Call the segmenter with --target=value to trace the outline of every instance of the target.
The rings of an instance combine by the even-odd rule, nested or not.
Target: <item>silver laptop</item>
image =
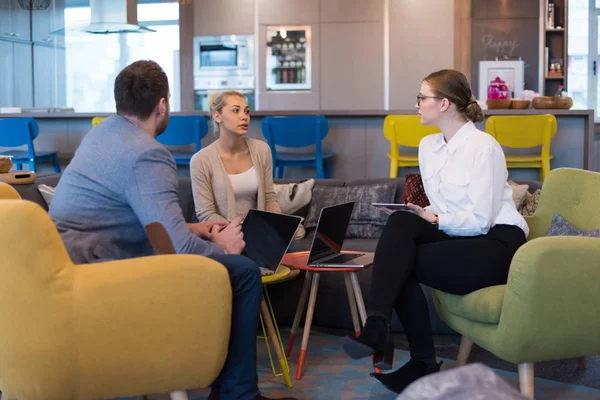
[[[322,208],[312,243],[308,260],[308,265],[318,267],[330,267],[334,268],[355,267],[364,267],[373,264],[374,253],[341,254],[341,252],[347,229],[354,206],[354,202],[349,202]]]
[[[246,244],[242,254],[256,262],[260,268],[262,276],[277,273],[280,269],[281,262],[295,236],[295,233],[301,221],[300,217],[251,209],[248,213],[242,224],[243,238]]]

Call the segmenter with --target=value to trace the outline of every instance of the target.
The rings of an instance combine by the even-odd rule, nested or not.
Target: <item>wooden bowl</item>
[[[536,109],[551,109],[556,108],[556,103],[555,98],[557,97],[551,96],[537,96],[539,97],[535,97],[532,101],[532,107]]]
[[[6,173],[10,171],[12,167],[13,164],[11,158],[7,157],[0,157],[0,173]]]
[[[568,97],[556,97],[556,108],[561,109],[569,109],[573,106],[573,102],[572,98]]]
[[[532,104],[533,108],[538,109],[567,109],[572,108],[573,102],[572,98],[568,97],[544,96],[539,96],[534,98]]]
[[[529,100],[525,100],[513,99],[511,102],[510,108],[513,109],[525,109],[529,108],[530,104],[530,102]]]
[[[486,102],[488,109],[507,109],[509,108],[511,104],[511,100],[509,99],[488,99]]]

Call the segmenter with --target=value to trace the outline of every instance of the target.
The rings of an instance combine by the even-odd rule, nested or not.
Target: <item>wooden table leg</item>
[[[357,338],[360,334],[361,330],[358,318],[358,315],[355,295],[353,289],[352,284],[349,273],[344,273],[344,276],[347,294],[351,313],[355,334]]]
[[[357,272],[350,272],[350,278],[352,283],[357,304],[363,326],[365,325],[367,317],[367,313],[358,279]]]
[[[303,369],[306,355],[306,351],[310,334],[310,331],[313,317],[319,283],[320,273],[316,271],[313,275],[308,306],[307,313],[303,330],[303,335],[296,378],[296,379],[301,380],[303,375]]]
[[[313,274],[311,271],[307,271],[305,275],[305,280],[303,286],[295,315],[289,338],[288,343],[286,350],[286,356],[289,357],[290,355],[295,341],[296,333],[298,329],[300,320],[303,313],[307,298]]]

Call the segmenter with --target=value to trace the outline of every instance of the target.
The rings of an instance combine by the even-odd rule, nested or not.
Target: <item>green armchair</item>
[[[559,214],[580,229],[587,230],[600,229],[600,173],[568,168],[561,168],[550,171],[544,184],[538,208],[533,216],[526,218],[530,231],[527,243],[518,250],[511,263],[507,284],[481,289],[462,297],[434,290],[434,302],[440,318],[463,336],[457,364],[465,364],[473,342],[503,359],[519,365],[521,393],[534,398],[534,362],[579,357],[581,364],[585,365],[585,356],[600,354],[600,319],[597,314],[600,307],[600,239],[585,237],[545,237],[554,215]]]

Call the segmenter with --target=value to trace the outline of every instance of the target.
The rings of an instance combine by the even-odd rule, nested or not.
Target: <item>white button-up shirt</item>
[[[520,227],[527,237],[529,230],[524,217],[517,211],[512,198],[512,188],[507,182],[508,173],[504,154],[502,148],[492,136],[477,129],[472,122],[468,122],[446,143],[442,133],[430,135],[422,139],[419,146],[419,163],[425,191],[431,205],[425,209],[439,215],[439,229],[452,236],[473,236],[486,234],[490,228],[498,224],[514,225]]]

